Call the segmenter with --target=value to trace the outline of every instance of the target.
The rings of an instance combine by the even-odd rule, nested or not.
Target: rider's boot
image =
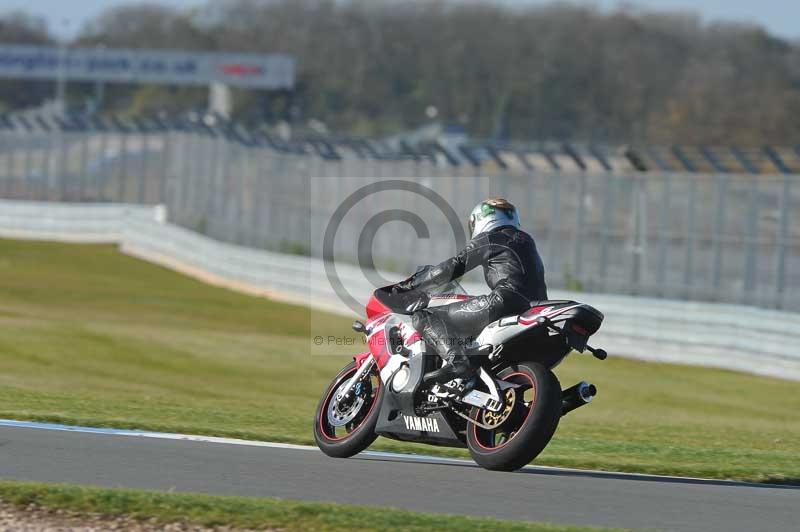
[[[454,353],[448,356],[444,365],[437,370],[426,373],[423,377],[423,382],[427,383],[429,382],[444,383],[457,378],[466,379],[474,374],[474,369],[471,364],[469,358],[463,354]]]
[[[468,358],[464,353],[460,345],[464,341],[461,338],[448,334],[447,326],[440,316],[427,310],[423,310],[414,314],[414,325],[428,344],[434,348],[439,355],[445,362],[442,367],[434,371],[426,373],[423,377],[425,383],[431,382],[444,383],[456,378],[468,378],[475,372]]]

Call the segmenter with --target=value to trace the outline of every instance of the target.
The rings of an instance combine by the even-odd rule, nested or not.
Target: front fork
[[[338,402],[349,397],[352,390],[356,383],[360,382],[371,369],[375,363],[374,357],[370,355],[361,365],[353,376],[347,383],[344,388],[339,391],[334,399]]]

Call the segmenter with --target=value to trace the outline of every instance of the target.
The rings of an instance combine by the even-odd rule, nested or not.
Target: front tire
[[[366,378],[360,382],[361,386],[350,404],[340,405],[334,402],[337,390],[345,384],[357,370],[356,363],[352,362],[341,370],[326,389],[317,408],[314,419],[314,433],[316,444],[325,455],[338,458],[347,458],[359,453],[371,445],[377,437],[375,430],[384,390],[383,386],[374,366]]]
[[[506,367],[497,374],[498,379],[521,385],[508,395],[506,406],[499,414],[487,414],[479,408],[473,408],[469,417],[488,425],[497,424],[492,430],[479,427],[473,423],[467,423],[467,443],[472,458],[481,466],[490,470],[513,471],[526,465],[542,452],[554,434],[561,416],[561,389],[559,381],[549,369],[538,363],[526,362]]]

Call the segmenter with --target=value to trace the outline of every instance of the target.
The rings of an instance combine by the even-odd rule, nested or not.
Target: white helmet
[[[487,232],[499,227],[506,226],[520,227],[519,218],[515,207],[505,199],[501,198],[490,198],[478,204],[472,211],[469,218],[470,239],[482,233]]]

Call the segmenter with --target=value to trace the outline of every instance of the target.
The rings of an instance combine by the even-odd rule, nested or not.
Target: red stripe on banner
[[[235,76],[240,76],[259,75],[263,74],[263,68],[256,66],[250,66],[239,64],[230,64],[226,65],[222,65],[221,69],[226,75]]]

